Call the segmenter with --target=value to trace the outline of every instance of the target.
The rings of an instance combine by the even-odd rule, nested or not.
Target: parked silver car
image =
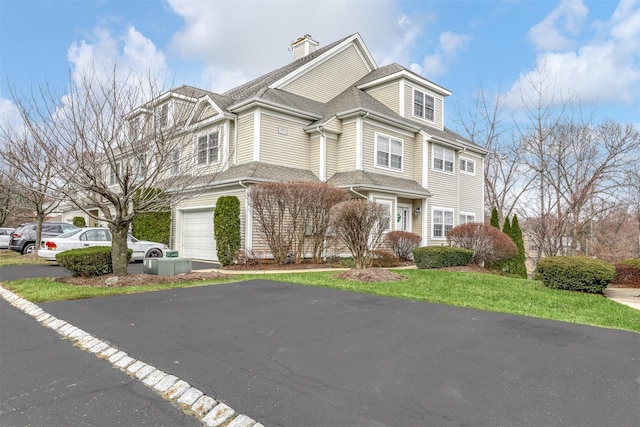
[[[67,250],[96,246],[111,246],[112,241],[112,237],[108,228],[82,228],[70,231],[56,237],[47,238],[42,240],[38,252],[38,256],[49,261],[55,261],[57,254]],[[164,256],[164,245],[160,243],[139,240],[130,235],[127,237],[128,248],[133,250],[132,261],[141,261],[145,258],[155,258]]]
[[[19,226],[12,232],[10,242],[9,241],[8,249],[18,252],[24,255],[32,253],[36,251],[36,235],[37,223],[27,223]],[[79,228],[69,223],[49,222],[44,222],[42,225],[41,237],[43,238],[56,236],[71,230],[77,229]]]
[[[14,229],[12,228],[0,228],[0,249],[8,249],[9,244],[11,237],[11,233],[12,233]]]

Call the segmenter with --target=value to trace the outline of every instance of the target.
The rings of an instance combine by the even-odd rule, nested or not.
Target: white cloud
[[[3,98],[4,97],[0,96],[0,127],[7,129],[13,128],[16,129],[20,129],[22,126],[22,120],[18,109],[16,105],[11,100]]]
[[[68,50],[67,57],[72,67],[72,76],[76,82],[80,82],[82,78],[94,74],[98,78],[107,78],[115,67],[122,78],[128,77],[132,84],[148,81],[149,76],[157,80],[157,84],[161,86],[167,77],[168,69],[165,59],[164,53],[158,50],[153,42],[147,38],[133,27],[128,27],[123,34],[114,34],[107,28],[101,26],[95,28],[89,39],[73,43]]]
[[[184,59],[202,61],[206,88],[219,93],[288,63],[294,58],[289,50],[291,42],[308,33],[323,46],[356,32],[360,33],[379,65],[395,62],[408,63],[409,48],[416,36],[416,26],[398,11],[396,1],[357,2],[353,1],[274,1],[270,0],[238,1],[201,1],[167,0],[172,10],[184,19],[184,28],[174,35],[170,48]]]
[[[549,90],[543,94],[547,102],[558,102],[570,95],[583,104],[595,104],[638,105],[640,101],[640,93],[638,89],[640,82],[640,10],[637,6],[638,0],[622,0],[608,22],[595,22],[593,26],[599,35],[575,50],[562,52],[546,52],[538,54],[536,61],[536,69],[522,72],[519,78],[512,86],[506,97],[510,104],[515,107],[521,102],[521,97],[533,99],[537,96],[534,90],[536,81],[556,87],[555,91]]]
[[[439,44],[434,54],[425,56],[422,65],[414,64],[411,65],[412,70],[420,74],[425,74],[428,78],[432,78],[444,74],[448,71],[448,67],[453,63],[459,51],[465,49],[472,36],[468,34],[462,34],[447,31],[440,34],[439,39]]]
[[[558,7],[546,16],[543,21],[532,27],[529,31],[529,37],[535,48],[541,51],[563,51],[575,47],[575,41],[567,36],[577,36],[582,28],[585,19],[588,13],[588,8],[584,5],[582,0],[563,0]]]

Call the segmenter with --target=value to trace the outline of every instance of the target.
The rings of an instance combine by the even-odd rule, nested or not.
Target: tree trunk
[[[109,224],[109,227],[112,234],[112,247],[111,249],[113,273],[118,276],[124,276],[128,274],[127,267],[128,269],[128,251],[127,238],[129,227],[129,222],[119,222],[115,224]]]

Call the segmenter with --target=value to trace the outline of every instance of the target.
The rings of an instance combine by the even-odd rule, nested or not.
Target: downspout
[[[321,136],[320,144],[319,151],[320,149],[319,158],[319,177],[322,182],[326,182],[326,135],[323,130],[323,126],[319,125],[316,129]]]
[[[244,247],[251,252],[253,246],[250,244],[252,241],[252,229],[253,225],[252,218],[249,214],[249,207],[247,193],[245,190],[245,234],[244,232],[245,242]],[[246,190],[248,190],[249,187],[242,182],[242,180],[238,180],[238,185],[242,187]]]
[[[238,132],[237,115],[235,115],[234,118],[234,160],[233,165],[237,165],[237,154],[238,136]]]
[[[369,199],[368,196],[366,196],[358,192],[352,187],[351,188],[350,186],[349,191],[352,192],[357,195],[367,200]]]

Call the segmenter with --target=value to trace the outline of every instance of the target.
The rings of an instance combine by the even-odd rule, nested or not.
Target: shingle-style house
[[[247,189],[253,184],[271,180],[292,181],[322,181],[347,189],[353,197],[362,197],[388,206],[391,212],[390,230],[406,230],[422,235],[422,245],[446,245],[446,232],[457,224],[483,220],[483,163],[485,150],[444,127],[445,98],[451,95],[450,91],[397,64],[378,67],[359,34],[354,34],[322,47],[307,34],[292,44],[293,62],[221,94],[186,86],[179,87],[161,96],[155,103],[156,120],[162,120],[187,104],[192,112],[186,124],[193,129],[193,147],[199,151],[195,174],[217,168],[218,174],[213,185],[173,209],[171,246],[179,251],[181,256],[205,260],[217,260],[213,229],[213,212],[218,198],[223,195],[236,195],[241,201],[242,246],[269,255],[259,236],[246,206]]]

